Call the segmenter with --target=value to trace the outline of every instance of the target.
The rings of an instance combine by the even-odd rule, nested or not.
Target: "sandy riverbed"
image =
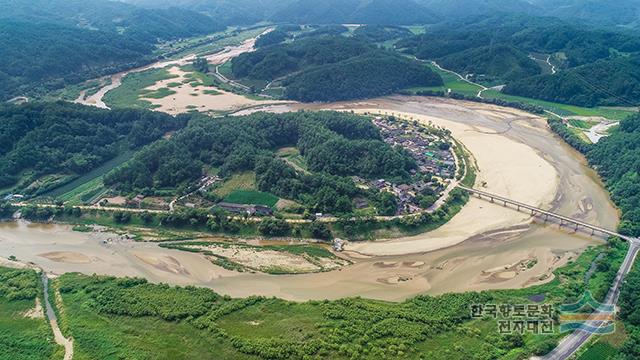
[[[395,254],[370,256],[354,253],[354,264],[332,272],[298,275],[269,275],[231,272],[214,265],[201,255],[160,248],[155,244],[123,243],[104,244],[98,234],[72,233],[68,227],[50,225],[0,224],[0,257],[14,255],[24,261],[33,261],[48,270],[60,273],[69,271],[146,277],[151,281],[182,285],[189,284],[211,287],[218,292],[234,296],[263,295],[295,300],[334,298],[358,296],[390,300],[400,300],[421,293],[439,294],[443,292],[522,287],[551,280],[551,271],[574,257],[586,247],[603,241],[569,233],[565,230],[533,223],[526,216],[490,203],[473,200],[450,223],[432,233],[406,239],[350,245],[360,251],[376,254]],[[474,154],[480,168],[479,181],[487,181],[487,190],[609,228],[614,228],[618,220],[617,213],[594,173],[587,168],[582,157],[559,140],[550,132],[542,119],[518,111],[481,104],[439,99],[407,97],[391,97],[369,101],[318,105],[278,106],[276,111],[289,111],[299,109],[379,109],[383,111],[411,113],[414,118],[437,121],[451,129],[456,137]],[[91,259],[90,263],[57,262],[37,255],[56,252],[77,252]]]
[[[283,101],[259,100],[253,100],[241,95],[226,91],[216,87],[200,85],[195,87],[185,82],[187,73],[177,66],[173,66],[168,69],[169,73],[177,77],[160,81],[145,89],[153,91],[162,88],[167,88],[170,83],[182,83],[182,85],[169,88],[177,93],[159,99],[147,98],[142,97],[158,107],[154,110],[165,112],[173,115],[187,112],[191,110],[196,110],[201,112],[214,111],[234,111],[249,107],[272,104],[287,103]]]

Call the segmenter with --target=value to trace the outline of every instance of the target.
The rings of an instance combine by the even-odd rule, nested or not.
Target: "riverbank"
[[[552,281],[554,269],[571,260],[589,246],[604,243],[601,239],[591,238],[532,223],[525,215],[485,202],[472,201],[441,230],[439,241],[430,232],[417,239],[402,240],[403,251],[428,248],[412,254],[380,255],[373,256],[351,251],[344,252],[354,263],[338,271],[298,275],[277,275],[238,273],[216,266],[199,254],[159,248],[156,244],[129,242],[105,245],[94,234],[72,232],[68,227],[53,225],[23,225],[12,223],[0,224],[0,256],[16,255],[20,260],[36,262],[44,268],[59,273],[74,271],[122,276],[141,276],[153,282],[211,287],[219,293],[239,297],[254,295],[274,296],[290,300],[331,299],[354,296],[397,301],[422,293],[434,294],[475,290],[519,288]],[[617,224],[618,215],[600,181],[581,156],[550,132],[544,120],[523,112],[482,104],[431,98],[398,96],[357,102],[276,106],[269,111],[316,110],[326,108],[344,110],[401,112],[424,121],[437,121],[451,129],[455,136],[474,156],[479,169],[476,185],[489,191],[592,223],[613,229]],[[37,256],[56,251],[81,253],[92,261],[84,264],[59,262]],[[181,271],[173,272],[171,267],[154,267],[140,260],[136,254],[169,264],[179,263]],[[517,271],[518,264],[534,264],[523,271]],[[364,245],[374,249],[384,243],[372,242]],[[464,228],[465,224],[475,229],[476,233]],[[389,245],[382,250],[397,248]]]

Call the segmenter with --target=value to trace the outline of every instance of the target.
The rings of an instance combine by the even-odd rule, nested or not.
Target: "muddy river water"
[[[295,300],[318,299],[358,296],[389,300],[401,300],[416,294],[503,288],[517,288],[552,280],[551,271],[577,256],[586,247],[604,241],[534,222],[529,216],[472,198],[468,205],[449,223],[434,232],[412,237],[349,245],[345,254],[352,257],[354,264],[337,271],[300,275],[273,275],[232,272],[213,265],[201,255],[159,248],[156,244],[125,241],[107,241],[111,235],[73,232],[68,226],[13,222],[0,224],[0,257],[16,256],[20,261],[35,263],[53,273],[75,272],[145,277],[151,281],[183,285],[190,284],[209,287],[220,293],[234,296],[263,295]],[[440,99],[397,96],[360,102],[272,107],[269,111],[288,111],[300,109],[335,109],[392,113],[450,128],[454,136],[473,153],[479,168],[476,187],[595,224],[614,229],[618,220],[618,214],[594,172],[585,165],[584,158],[550,133],[544,120],[523,112],[481,104]]]

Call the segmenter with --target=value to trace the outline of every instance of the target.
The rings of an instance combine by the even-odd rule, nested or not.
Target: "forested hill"
[[[631,106],[640,105],[640,57],[636,55],[632,57],[625,57],[598,61],[594,63],[562,71],[554,75],[544,75],[523,79],[509,83],[502,91],[508,94],[523,96],[558,102],[590,107],[597,106]]]
[[[623,120],[616,131],[608,137],[604,138],[591,148],[587,155],[590,162],[604,178],[613,200],[622,211],[620,230],[623,234],[634,236],[640,236],[640,115],[636,115]]]
[[[415,161],[405,150],[394,148],[382,141],[378,128],[368,119],[350,114],[334,112],[297,112],[299,113],[276,114],[259,113],[242,117],[229,117],[215,120],[205,117],[192,120],[186,128],[176,133],[171,139],[158,141],[143,149],[124,165],[115,169],[104,178],[105,183],[127,193],[133,191],[151,191],[166,188],[184,188],[205,174],[206,169],[217,169],[220,176],[227,177],[247,171],[255,172],[257,185],[260,191],[272,193],[280,197],[294,200],[320,212],[344,213],[351,211],[351,199],[360,193],[350,177],[356,175],[367,179],[385,178],[408,179],[410,170],[416,167]],[[298,171],[274,155],[278,149],[296,147],[308,166],[309,172]]]
[[[159,41],[212,33],[225,28],[222,24],[207,16],[186,9],[140,9],[123,3],[107,1],[55,0],[0,0],[0,79],[4,83],[0,88],[0,101],[9,99],[15,96],[42,93],[73,83],[150,62],[153,49]]]
[[[438,86],[442,84],[442,79],[428,68],[419,62],[408,59],[394,52],[382,49],[360,40],[338,36],[333,37],[312,37],[288,43],[262,48],[255,52],[244,54],[233,60],[232,69],[234,76],[238,78],[258,79],[267,81],[280,79],[285,87],[285,98],[304,101],[330,101],[373,97],[389,94],[406,87],[417,86]]]
[[[38,194],[75,177],[84,174],[128,150],[137,148],[159,138],[168,132],[181,128],[187,121],[183,118],[174,118],[166,114],[139,110],[106,110],[61,102],[54,103],[32,103],[21,105],[0,105],[0,188],[15,186],[17,191],[26,194]]]
[[[123,37],[154,43],[159,39],[166,40],[215,32],[225,28],[222,22],[194,11],[180,8],[156,9],[143,9],[117,1],[99,0],[86,1],[82,0],[0,0],[0,19],[8,19],[34,23],[54,23],[71,27],[123,35]]]
[[[152,51],[152,45],[114,34],[74,28],[55,24],[0,20],[0,79],[4,80],[0,90],[0,99],[7,99],[20,94],[43,82],[48,82],[48,88],[58,88],[67,83],[74,83],[86,78],[96,77],[105,73],[117,72],[121,67],[143,64]]]
[[[640,36],[632,33],[603,30],[569,25],[555,20],[497,16],[496,17],[468,19],[464,21],[448,23],[432,27],[424,34],[399,41],[396,46],[403,51],[422,59],[434,60],[444,67],[472,77],[475,81],[487,84],[507,84],[503,91],[509,94],[583,106],[612,105],[630,106],[640,104],[640,75],[637,64],[640,57]]]
[[[439,64],[448,69],[454,69],[459,72],[467,74],[481,74],[483,81],[492,81],[497,78],[500,81],[509,81],[528,77],[540,74],[542,71],[535,61],[531,60],[526,53],[513,47],[504,45],[498,45],[496,46],[484,46],[466,50],[442,57],[439,61]]]

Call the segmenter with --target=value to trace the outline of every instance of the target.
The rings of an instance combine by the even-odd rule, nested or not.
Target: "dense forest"
[[[209,17],[186,9],[140,9],[123,3],[108,1],[51,0],[17,1],[0,0],[0,80],[4,85],[0,87],[0,101],[21,95],[40,95],[63,86],[145,64],[154,59],[155,44],[162,41],[210,33],[224,29],[224,25]]]
[[[491,84],[499,83],[508,85],[504,88],[504,93],[551,101],[591,107],[601,105],[637,105],[640,101],[640,77],[638,71],[638,54],[640,50],[640,37],[635,34],[617,31],[595,29],[578,25],[568,25],[558,20],[499,15],[448,22],[431,27],[425,34],[402,40],[396,45],[403,51],[422,59],[434,60],[444,67],[466,75],[474,75],[474,80]]]
[[[621,122],[618,130],[609,136],[600,140],[587,154],[589,161],[603,177],[614,201],[622,212],[620,231],[624,234],[635,236],[640,236],[640,115],[634,115]]]
[[[158,139],[168,132],[182,127],[186,121],[165,114],[138,110],[106,110],[59,102],[57,103],[30,103],[19,106],[7,105],[0,107],[0,189],[17,184],[25,193],[47,191],[40,179],[46,175],[57,175],[63,181],[85,173],[129,149],[134,149]]]
[[[445,56],[438,61],[441,66],[448,69],[454,69],[459,72],[466,74],[475,74],[476,80],[491,81],[497,79],[500,81],[508,81],[530,77],[541,73],[540,67],[523,52],[513,47],[502,45],[490,46],[479,47],[459,52]]]
[[[640,55],[613,59],[601,60],[594,63],[562,71],[554,75],[543,75],[522,79],[508,84],[502,91],[508,94],[536,98],[544,100],[590,107],[597,106],[634,106],[640,104]]]
[[[0,88],[0,99],[8,99],[31,89],[34,85],[45,82],[48,89],[62,88],[66,83],[75,83],[87,78],[97,77],[106,73],[116,72],[123,67],[141,64],[149,60],[153,48],[148,44],[114,34],[75,28],[54,24],[37,24],[26,22],[0,20],[0,80],[5,80]]]
[[[127,163],[108,174],[104,180],[106,184],[126,192],[135,191],[147,192],[154,189],[184,187],[202,177],[205,166],[217,168],[221,176],[226,177],[245,171],[255,171],[257,186],[260,191],[272,193],[280,197],[296,200],[317,211],[347,213],[351,211],[351,199],[362,192],[348,176],[358,176],[366,178],[408,178],[410,170],[416,167],[414,159],[402,149],[393,148],[383,142],[376,127],[367,119],[353,115],[331,112],[310,113],[300,112],[278,115],[261,113],[239,118],[225,118],[215,121],[205,117],[192,120],[185,129],[177,133],[169,140],[163,140],[146,147]],[[297,147],[307,163],[310,173],[302,173],[274,155],[275,150],[285,147]]]
[[[393,40],[412,37],[413,33],[405,27],[376,25],[365,25],[357,28],[354,32],[354,37],[371,42],[384,42],[389,40]]]
[[[438,86],[442,84],[442,80],[439,76],[419,62],[407,59],[393,52],[381,49],[361,40],[339,36],[331,37],[311,37],[291,43],[262,48],[256,52],[243,54],[233,61],[232,68],[234,77],[265,80],[272,80],[283,78],[286,98],[304,101],[331,101],[372,97],[389,94],[400,89],[413,86]]]

